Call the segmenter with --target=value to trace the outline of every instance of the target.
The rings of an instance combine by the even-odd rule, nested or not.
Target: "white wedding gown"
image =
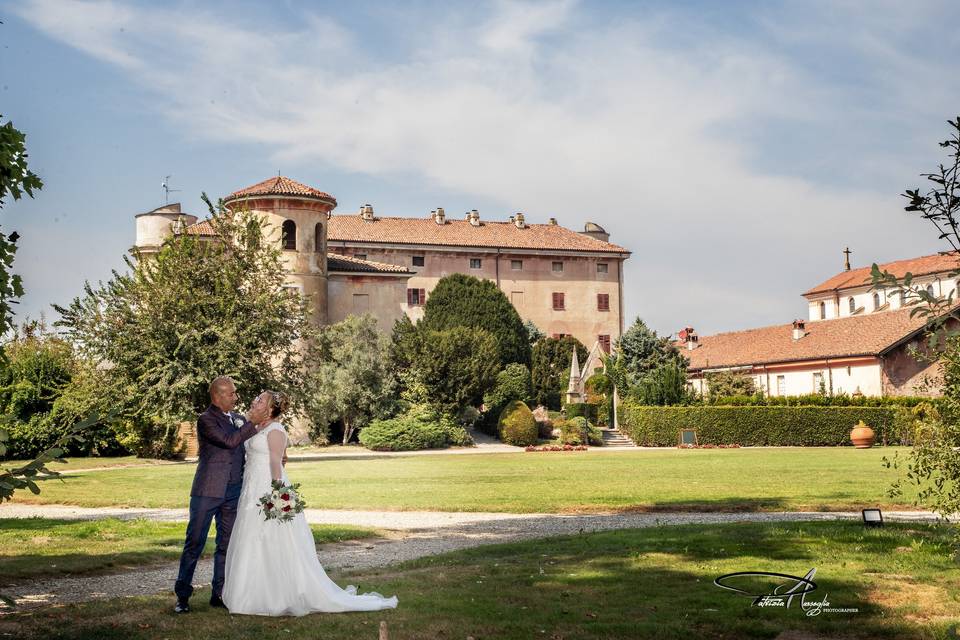
[[[369,611],[397,607],[397,596],[387,598],[375,592],[359,594],[353,584],[343,590],[329,578],[319,562],[312,533],[303,512],[289,522],[266,521],[259,509],[259,498],[271,490],[270,460],[267,434],[276,429],[286,434],[281,423],[274,422],[244,443],[246,453],[242,492],[239,500],[237,517],[227,551],[222,599],[231,613],[277,616],[288,615],[300,616],[313,612]],[[282,475],[285,484],[289,484],[285,469]]]

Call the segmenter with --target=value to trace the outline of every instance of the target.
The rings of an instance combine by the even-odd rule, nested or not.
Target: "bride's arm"
[[[281,430],[272,430],[267,435],[269,451],[271,476],[272,480],[282,480],[282,473],[283,469],[282,460],[283,455],[286,448],[286,434]]]

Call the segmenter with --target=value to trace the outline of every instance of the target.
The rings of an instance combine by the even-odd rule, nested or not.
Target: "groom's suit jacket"
[[[256,426],[237,413],[226,414],[217,407],[212,405],[198,417],[199,461],[191,491],[191,496],[200,496],[223,498],[232,470],[236,469],[242,479],[245,451],[242,443],[257,433]],[[239,427],[234,423],[235,419],[243,422]]]

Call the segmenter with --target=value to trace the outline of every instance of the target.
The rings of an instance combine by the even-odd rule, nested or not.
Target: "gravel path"
[[[860,519],[859,512],[625,513],[578,515],[453,512],[397,512],[306,510],[308,522],[320,524],[345,524],[376,527],[387,531],[383,538],[322,545],[318,550],[321,562],[327,571],[359,571],[387,566],[399,562],[475,546],[594,531],[682,524],[710,524],[734,522],[756,522]],[[3,592],[13,596],[23,608],[156,593],[171,593],[177,570],[176,563],[144,569],[106,575],[23,581],[2,586]],[[97,509],[62,506],[34,506],[8,503],[0,506],[0,518],[44,517],[61,519],[142,518],[173,521],[186,519],[186,509]],[[884,519],[906,521],[936,521],[936,515],[928,512],[884,512]],[[211,579],[212,563],[208,555],[198,566],[194,581],[198,585],[208,585]]]

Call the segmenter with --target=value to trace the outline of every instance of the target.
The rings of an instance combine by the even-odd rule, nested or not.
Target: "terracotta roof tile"
[[[878,265],[881,270],[886,270],[900,279],[909,272],[915,276],[926,275],[960,269],[960,257],[954,252],[949,252],[942,254],[936,254],[886,263]],[[841,272],[827,280],[805,292],[804,296],[840,289],[860,287],[871,284],[871,266]]]
[[[402,266],[360,259],[350,256],[328,253],[327,256],[327,263],[328,271],[338,271],[372,273],[389,273],[408,274],[412,275],[414,274]]]
[[[486,221],[475,227],[465,220],[447,220],[442,225],[429,218],[378,217],[372,220],[364,220],[358,215],[333,215],[328,224],[328,241],[334,241],[475,247],[497,247],[523,249],[631,253],[623,247],[576,232],[559,225],[547,224],[528,224],[523,228],[518,228],[511,222]]]
[[[296,196],[302,196],[313,199],[327,200],[336,203],[335,198],[329,194],[308,186],[284,176],[278,176],[269,178],[256,184],[234,192],[225,198],[225,202],[248,196],[271,195]]]
[[[205,219],[184,228],[184,232],[188,235],[209,236],[215,236],[217,235],[209,219]]]
[[[683,355],[689,359],[691,370],[722,367],[777,363],[848,356],[877,355],[923,326],[926,320],[920,315],[910,318],[911,308],[806,323],[804,337],[794,341],[792,324],[777,325],[699,337],[699,347],[689,351],[684,344],[676,343]]]

